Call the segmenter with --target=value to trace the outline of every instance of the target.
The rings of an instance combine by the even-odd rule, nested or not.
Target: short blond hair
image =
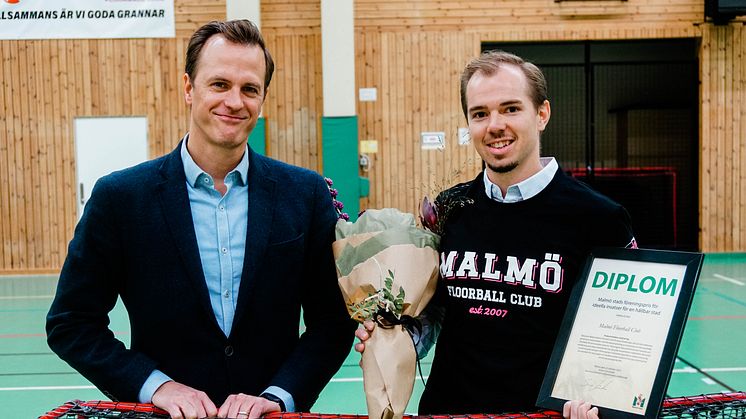
[[[466,90],[468,83],[477,72],[488,76],[496,73],[502,65],[514,65],[522,70],[527,79],[529,87],[529,94],[536,109],[548,99],[547,90],[547,83],[544,74],[535,64],[528,62],[516,55],[500,50],[493,50],[484,52],[478,57],[470,61],[463,70],[460,81],[460,93],[462,109],[466,118],[468,119],[467,108]]]

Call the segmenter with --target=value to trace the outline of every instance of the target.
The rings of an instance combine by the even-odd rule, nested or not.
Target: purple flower
[[[433,232],[438,233],[438,213],[436,205],[432,204],[427,197],[424,197],[420,210],[420,220],[423,226],[424,227]]]
[[[420,220],[423,227],[432,232],[439,235],[443,235],[447,218],[448,219],[462,209],[469,205],[473,204],[473,200],[466,195],[462,186],[458,185],[441,193],[436,200],[432,202],[425,196],[420,209]]]
[[[338,219],[342,219],[349,222],[349,215],[343,212],[344,204],[336,199],[338,195],[338,190],[333,188],[332,189],[333,181],[329,178],[325,177],[324,179],[327,184],[330,194],[332,198],[333,206],[338,215]]]

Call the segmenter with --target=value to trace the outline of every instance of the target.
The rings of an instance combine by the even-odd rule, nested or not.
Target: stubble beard
[[[492,164],[486,163],[487,167],[494,172],[497,173],[501,174],[508,173],[514,170],[518,167],[518,163],[516,160],[505,165],[497,166]]]

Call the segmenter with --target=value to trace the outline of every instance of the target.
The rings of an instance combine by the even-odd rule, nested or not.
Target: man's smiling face
[[[497,72],[489,75],[479,71],[472,76],[466,87],[467,117],[471,139],[478,153],[487,166],[488,176],[492,182],[498,184],[514,184],[526,179],[540,170],[540,135],[549,120],[549,103],[546,101],[537,108],[531,100],[527,78],[519,67],[509,64],[502,64]]]
[[[226,148],[232,149],[245,146],[249,134],[257,122],[266,93],[264,87],[266,66],[263,51],[259,45],[242,45],[230,42],[220,35],[214,35],[204,44],[192,78],[184,74],[184,91],[186,103],[191,107],[189,143],[202,146]]]

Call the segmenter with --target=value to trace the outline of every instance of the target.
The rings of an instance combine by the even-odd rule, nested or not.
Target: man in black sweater
[[[419,414],[454,413],[489,413],[536,410],[535,403],[569,297],[583,263],[590,250],[597,246],[636,247],[628,214],[623,207],[563,174],[554,158],[540,158],[540,136],[551,117],[545,78],[537,67],[512,54],[494,51],[485,53],[468,64],[461,77],[461,99],[472,142],[487,168],[474,179],[445,191],[435,200],[442,206],[459,207],[447,215],[441,239],[441,278],[439,290],[422,319],[424,326],[422,335],[414,337],[421,357],[440,331],[430,376],[419,405]],[[596,418],[599,410],[578,399],[565,405],[564,417]],[[362,340],[355,348],[361,352],[374,326],[369,323],[356,334]]]

